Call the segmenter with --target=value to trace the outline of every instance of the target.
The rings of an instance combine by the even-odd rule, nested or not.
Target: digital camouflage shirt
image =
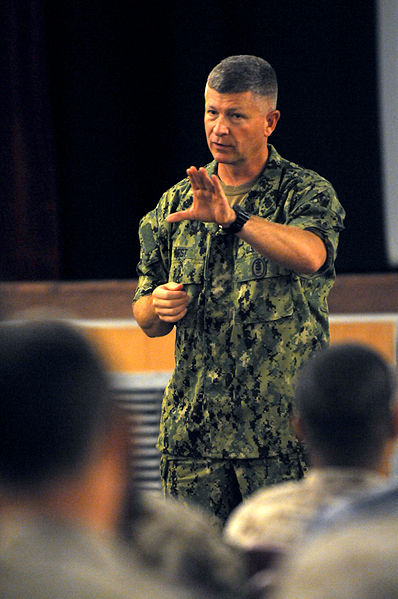
[[[297,450],[297,440],[290,427],[294,377],[302,364],[316,350],[328,344],[329,338],[327,297],[335,278],[334,262],[336,255],[339,231],[343,229],[344,211],[330,183],[312,171],[304,169],[283,159],[270,144],[266,166],[241,205],[249,213],[276,222],[312,231],[324,239],[328,254],[326,263],[316,275],[302,275],[281,266],[262,256],[238,236],[225,233],[217,224],[192,221],[168,224],[165,219],[170,213],[186,209],[192,204],[192,191],[188,177],[176,184],[163,195],[156,208],[147,214],[140,223],[141,258],[137,269],[139,280],[134,301],[168,281],[181,282],[191,299],[187,314],[176,325],[175,369],[164,394],[158,448],[162,452],[177,456],[224,458],[252,458],[294,454]],[[210,175],[217,171],[217,162],[212,162],[205,168]]]

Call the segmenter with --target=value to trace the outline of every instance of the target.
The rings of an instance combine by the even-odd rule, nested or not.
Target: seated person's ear
[[[397,440],[398,438],[398,398],[396,398],[394,404],[391,409],[392,411],[391,419],[392,423],[392,437]]]
[[[296,415],[292,417],[291,421],[293,429],[296,435],[300,442],[304,442],[305,440],[305,432],[303,423],[301,419],[298,415]],[[397,425],[398,423],[398,418],[397,420]]]

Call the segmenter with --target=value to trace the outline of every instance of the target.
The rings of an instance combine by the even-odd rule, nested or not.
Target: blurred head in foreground
[[[36,320],[5,321],[0,326],[0,394],[2,405],[0,413],[0,485],[2,501],[45,511],[46,507],[53,513],[58,511],[65,516],[82,518],[97,528],[115,527],[118,509],[122,504],[127,483],[128,453],[127,428],[122,421],[122,416],[111,397],[105,367],[97,350],[78,329],[65,321],[41,318]],[[69,501],[72,493],[75,501]]]

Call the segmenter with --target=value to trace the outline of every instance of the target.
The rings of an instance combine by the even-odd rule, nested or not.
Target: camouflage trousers
[[[231,511],[245,498],[260,488],[284,481],[303,478],[307,465],[301,455],[251,459],[194,459],[161,454],[161,472],[162,486],[164,494],[191,504],[197,504],[203,509],[216,516],[223,525]]]

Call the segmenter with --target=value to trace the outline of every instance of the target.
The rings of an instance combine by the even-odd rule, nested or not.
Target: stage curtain
[[[46,56],[46,46],[42,0],[17,1],[13,0],[3,0],[0,4],[0,190],[1,197],[0,224],[0,276],[2,280],[23,280],[56,279],[59,274],[59,247],[57,201],[57,182]]]

